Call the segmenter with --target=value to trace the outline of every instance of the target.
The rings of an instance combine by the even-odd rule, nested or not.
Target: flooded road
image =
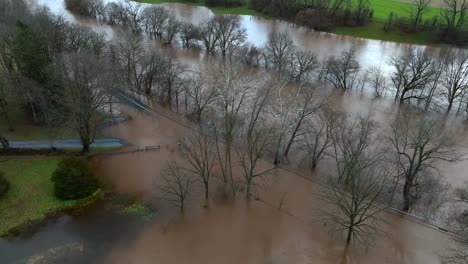
[[[173,119],[184,121],[182,117],[156,104],[152,106],[165,113],[171,120],[161,115],[150,116],[131,109],[123,109],[132,116],[132,120],[107,129],[106,134],[129,142],[129,146],[111,153],[95,157],[92,162],[99,177],[117,193],[139,198],[158,209],[158,217],[146,224],[108,212],[98,205],[82,216],[63,216],[41,228],[29,237],[12,241],[0,240],[0,257],[8,264],[62,244],[78,244],[78,252],[64,263],[126,263],[195,263],[315,263],[322,264],[347,263],[416,263],[433,264],[440,263],[438,254],[442,253],[450,243],[450,237],[434,226],[393,212],[384,212],[381,217],[388,223],[381,228],[387,235],[375,238],[367,248],[355,247],[346,252],[342,238],[328,232],[327,223],[320,218],[320,210],[324,205],[317,197],[323,187],[315,181],[318,175],[306,175],[302,177],[286,170],[278,169],[254,191],[259,200],[228,202],[214,198],[208,209],[203,207],[202,191],[196,192],[189,202],[187,214],[182,218],[162,199],[158,184],[161,178],[161,170],[170,159],[178,157],[178,141],[192,130],[173,121]],[[359,62],[366,67],[377,65],[385,67],[389,55],[400,51],[408,45],[347,37],[309,31],[286,22],[242,16],[242,24],[247,30],[249,42],[261,47],[266,40],[269,32],[276,30],[288,32],[297,46],[311,50],[324,57],[337,54],[352,47],[356,49]],[[388,100],[374,100],[355,94],[333,97],[331,103],[334,109],[350,113],[371,114],[385,128],[399,108]],[[213,15],[209,9],[178,4],[163,4],[182,20],[198,23]],[[467,180],[468,161],[455,164],[443,165],[442,172],[452,185],[458,185]],[[46,4],[55,13],[62,14],[73,21],[91,26],[102,32],[113,31],[108,27],[75,18],[64,9],[63,0],[39,0],[38,3]],[[172,54],[187,63],[199,63],[203,55],[195,49],[184,50],[168,47],[164,52]],[[156,145],[162,146],[159,151],[135,151],[136,149]],[[325,174],[330,166],[325,162],[319,169],[319,174]],[[461,138],[459,145],[463,148],[468,145],[468,138]],[[212,191],[216,193],[217,186],[221,185],[221,179],[217,178]]]

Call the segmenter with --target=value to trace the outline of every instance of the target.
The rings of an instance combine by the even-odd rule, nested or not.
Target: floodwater
[[[161,171],[167,162],[178,157],[178,141],[192,131],[179,123],[188,123],[182,117],[154,103],[152,107],[163,113],[152,116],[123,108],[133,119],[109,128],[105,131],[109,136],[122,138],[130,143],[127,147],[107,154],[94,157],[93,162],[97,175],[118,194],[124,194],[141,199],[158,209],[158,216],[153,221],[144,224],[134,219],[120,216],[105,210],[106,200],[80,216],[64,216],[45,224],[29,236],[11,241],[0,240],[0,255],[2,263],[11,263],[59,245],[74,243],[80,245],[77,254],[60,263],[168,263],[316,263],[320,264],[349,263],[440,263],[439,256],[450,243],[450,237],[433,225],[400,215],[392,211],[382,213],[381,217],[387,221],[381,228],[386,234],[371,240],[368,247],[351,247],[346,253],[342,238],[328,232],[327,223],[319,217],[320,211],[324,206],[316,196],[324,189],[315,181],[319,175],[302,176],[279,168],[253,192],[260,199],[247,202],[241,197],[235,202],[228,202],[216,195],[222,179],[216,178],[212,187],[213,199],[208,208],[203,208],[202,191],[197,191],[189,201],[187,213],[182,217],[162,199],[158,187]],[[311,50],[322,56],[334,55],[352,47],[356,49],[359,62],[366,67],[377,65],[385,68],[389,55],[401,50],[408,45],[395,43],[347,37],[309,31],[286,22],[242,16],[242,22],[248,33],[248,41],[260,47],[265,41],[269,32],[275,30],[289,32],[297,46]],[[372,100],[356,93],[343,96],[334,96],[331,102],[334,109],[350,113],[372,114],[384,128],[399,109],[387,100]],[[181,19],[197,23],[213,15],[209,9],[178,4],[163,4]],[[62,0],[38,0],[37,2],[49,6],[53,12],[61,14],[73,21],[85,24],[103,32],[112,32],[111,28],[89,21],[75,18],[64,9]],[[443,166],[441,172],[451,184],[458,185],[468,179],[463,172],[468,170],[468,161]],[[181,50],[174,47],[164,50],[187,63],[199,63],[202,56],[197,50]],[[161,150],[140,151],[136,149],[160,144]],[[329,169],[326,162],[319,169],[317,174],[325,174]],[[467,149],[468,138],[460,138],[460,148]],[[262,166],[269,167],[269,163],[263,161]],[[437,50],[436,47],[419,47]]]

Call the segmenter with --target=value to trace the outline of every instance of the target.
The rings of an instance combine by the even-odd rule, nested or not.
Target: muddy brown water
[[[387,224],[384,228],[389,236],[374,239],[367,248],[353,247],[346,253],[341,238],[329,233],[325,223],[318,216],[323,204],[316,198],[322,187],[309,180],[310,174],[304,178],[284,170],[277,170],[271,177],[255,190],[255,195],[262,199],[245,202],[242,197],[235,202],[212,201],[208,209],[202,208],[203,203],[200,192],[195,193],[188,206],[188,211],[182,219],[161,197],[157,185],[160,178],[160,172],[168,160],[178,155],[177,142],[191,130],[162,116],[153,117],[125,108],[132,115],[133,119],[110,128],[106,131],[108,135],[126,140],[131,145],[112,154],[97,157],[92,161],[100,178],[117,192],[140,198],[158,208],[160,212],[155,220],[147,224],[104,210],[105,201],[80,216],[64,216],[53,220],[28,237],[16,239],[12,241],[0,240],[0,263],[9,263],[44,251],[49,248],[68,243],[79,243],[83,248],[78,257],[69,259],[67,263],[269,263],[440,263],[438,254],[443,252],[450,243],[449,237],[433,226],[395,213],[384,213]],[[387,61],[390,54],[400,51],[408,45],[348,37],[309,31],[286,22],[242,16],[242,24],[247,30],[249,42],[259,46],[265,42],[269,32],[275,30],[289,32],[297,46],[311,50],[322,56],[337,54],[351,47],[356,49],[360,63],[366,67],[377,65],[388,67]],[[399,109],[388,100],[372,100],[365,96],[352,94],[344,96],[335,96],[331,102],[334,109],[356,114],[372,113],[375,119],[385,127]],[[209,9],[178,4],[163,4],[181,19],[197,23],[213,15]],[[442,164],[442,173],[452,185],[458,185],[467,180],[468,161],[455,164]],[[112,32],[111,28],[86,20],[75,18],[64,9],[62,0],[39,0],[38,3],[46,4],[55,13],[62,14],[73,21],[90,26],[102,32]],[[194,49],[187,50],[169,48],[164,51],[175,56],[185,63],[197,63],[203,60],[203,54]],[[135,148],[150,145],[161,145],[160,151],[135,152]],[[176,119],[184,119],[167,110],[154,105],[166,114]],[[319,169],[319,174],[324,174],[330,169],[326,161]],[[461,147],[466,148],[468,138],[462,137],[459,142]],[[454,119],[454,123],[463,126],[460,120]],[[419,46],[436,51],[438,48]],[[215,186],[220,184],[221,180],[216,178]],[[282,211],[277,209],[282,203]],[[266,163],[262,166],[272,166]]]

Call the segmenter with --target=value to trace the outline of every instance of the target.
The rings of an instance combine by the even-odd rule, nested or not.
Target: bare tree
[[[461,206],[456,206],[459,208],[464,208],[461,210],[456,210],[449,219],[449,223],[451,230],[455,235],[452,239],[456,242],[456,246],[449,247],[447,253],[441,257],[442,263],[445,264],[468,264],[468,213],[466,210],[466,206],[468,203],[468,185],[465,184],[464,186],[456,188],[455,192],[458,202],[462,203]]]
[[[183,76],[187,70],[186,66],[178,62],[174,58],[170,57],[165,60],[165,61],[163,66],[160,71],[159,84],[162,90],[162,94],[166,95],[167,102],[171,104],[173,103],[173,95],[176,95],[175,98],[177,110],[179,107],[179,102],[178,91],[183,89],[184,85],[184,80]]]
[[[339,58],[331,57],[326,62],[326,72],[325,79],[332,84],[335,88],[340,89],[344,91],[351,89],[355,86],[360,66],[356,59],[355,50],[351,49],[343,52]]]
[[[337,170],[339,179],[343,181],[346,185],[351,181],[353,176],[370,167],[374,166],[376,162],[380,159],[379,152],[375,151],[376,145],[376,136],[375,134],[377,126],[375,122],[369,117],[358,116],[357,118],[346,116],[341,116],[338,124],[333,134],[333,147]]]
[[[108,66],[105,61],[96,58],[93,53],[85,52],[81,52],[62,56],[55,64],[55,69],[60,78],[64,91],[64,95],[61,101],[68,115],[68,119],[73,127],[79,135],[82,146],[82,152],[87,154],[90,150],[90,146],[93,142],[95,137],[97,127],[100,123],[102,118],[99,114],[107,103],[106,100],[108,91],[105,87],[109,84],[109,73]]]
[[[409,117],[398,117],[392,125],[392,134],[390,141],[394,149],[395,156],[394,161],[398,171],[397,182],[403,180],[403,206],[402,210],[407,211],[411,210],[416,201],[421,195],[421,185],[425,175],[432,174],[438,175],[439,171],[433,162],[439,160],[451,162],[459,160],[462,156],[456,153],[454,143],[448,133],[434,120],[423,119],[417,123],[415,127],[411,126]]]
[[[163,37],[165,46],[166,45],[171,45],[173,41],[176,37],[179,32],[180,32],[181,28],[181,22],[178,21],[174,16],[170,16],[168,20],[164,29]]]
[[[433,64],[433,60],[426,51],[413,47],[409,47],[402,53],[391,58],[390,63],[394,68],[394,71],[391,76],[392,82],[396,90],[395,97],[395,101],[399,100],[400,104],[411,99],[423,100],[427,96],[421,95],[420,91],[425,88],[426,85],[431,82],[434,72]]]
[[[411,22],[413,29],[416,29],[421,22],[422,22],[423,16],[426,11],[428,6],[431,2],[431,0],[413,0],[412,2],[413,4],[408,11]]]
[[[139,34],[141,31],[141,22],[142,4],[134,1],[128,0],[124,0],[124,8],[126,15],[127,21],[126,26],[135,34]]]
[[[145,43],[142,38],[129,32],[122,32],[122,36],[111,44],[111,54],[112,58],[119,67],[126,81],[130,88],[140,92],[143,90],[145,73],[144,69],[145,61],[147,54]]]
[[[200,27],[200,37],[202,41],[205,48],[206,53],[213,55],[215,54],[217,45],[219,40],[219,37],[217,33],[216,35],[216,23],[214,19],[212,19],[203,23]]]
[[[240,65],[228,63],[215,64],[207,80],[207,84],[211,86],[216,90],[217,98],[214,105],[216,116],[215,134],[217,142],[218,157],[224,182],[226,184],[230,181],[232,193],[235,197],[236,191],[232,168],[232,154],[234,141],[240,129],[240,124],[247,109],[244,108],[248,105],[248,100],[252,98],[252,91],[259,84],[255,77],[248,69],[244,68]]]
[[[205,85],[204,80],[203,74],[199,71],[192,75],[186,83],[186,92],[191,100],[192,107],[192,111],[191,115],[194,116],[197,121],[200,122],[205,111],[211,107],[217,98],[218,95],[216,87],[209,85]]]
[[[182,146],[183,146],[183,150],[182,154],[185,160],[187,160],[190,166],[187,169],[189,172],[199,177],[203,184],[205,192],[205,199],[208,203],[209,196],[209,192],[210,182],[213,175],[214,175],[213,168],[216,161],[216,148],[214,140],[208,136],[208,131],[200,127],[200,128],[189,136],[184,139]]]
[[[379,98],[385,95],[387,86],[386,85],[386,78],[384,74],[382,69],[378,67],[373,67],[375,68],[371,68],[368,72],[368,76],[367,80],[369,84],[373,90],[374,97]]]
[[[453,103],[458,99],[462,97],[465,91],[468,86],[468,52],[462,50],[458,51],[449,50],[444,58],[442,67],[443,71],[442,74],[442,84],[444,88],[443,94],[446,99],[448,103],[447,112],[450,112],[453,106]]]
[[[252,188],[256,179],[266,176],[273,168],[259,169],[259,162],[267,150],[269,145],[272,143],[273,135],[273,127],[268,127],[266,124],[268,123],[264,115],[270,90],[269,88],[267,88],[258,90],[255,102],[254,102],[249,115],[246,130],[242,137],[240,147],[240,164],[244,172],[244,181],[246,189],[246,198],[250,199]]]
[[[282,72],[288,67],[286,66],[289,65],[289,61],[291,57],[291,52],[293,51],[294,47],[293,43],[290,37],[287,33],[271,32],[268,37],[268,40],[265,46],[265,52],[268,59],[274,66],[277,71]]]
[[[287,157],[291,148],[293,144],[301,133],[303,124],[305,120],[314,114],[326,104],[326,99],[317,96],[316,91],[316,86],[312,85],[298,90],[294,97],[295,108],[292,104],[291,107],[294,107],[296,112],[292,121],[293,125],[288,138],[286,138],[287,141],[283,156]]]
[[[308,81],[309,74],[319,66],[319,63],[317,57],[314,53],[297,49],[295,49],[291,54],[290,65],[289,70],[290,68],[290,74],[292,79],[293,79],[297,82]]]
[[[182,43],[185,48],[189,48],[194,45],[195,41],[199,39],[200,39],[200,33],[198,27],[189,22],[186,22],[181,24],[180,34],[180,38]]]
[[[241,27],[241,21],[239,16],[218,16],[214,18],[215,24],[215,34],[218,41],[217,43],[221,52],[222,56],[225,57],[228,52],[232,52],[246,41],[246,29]]]
[[[350,245],[354,241],[355,243],[368,244],[371,236],[382,232],[381,225],[385,222],[378,214],[387,207],[379,204],[379,198],[385,187],[388,179],[388,172],[382,164],[375,164],[379,166],[368,167],[365,169],[361,170],[351,177],[352,180],[345,186],[341,186],[337,184],[322,195],[322,199],[329,205],[324,210],[325,219],[331,222],[333,230],[344,234],[346,238],[346,245]]]
[[[145,31],[150,37],[155,39],[157,38],[161,38],[166,27],[167,23],[169,19],[169,14],[164,7],[151,5],[146,7],[142,13],[142,18]]]
[[[191,174],[187,173],[182,169],[180,165],[173,161],[168,164],[166,168],[162,173],[162,183],[160,187],[160,190],[162,194],[162,198],[168,201],[174,206],[179,209],[181,214],[183,214],[186,207],[187,200],[192,193],[194,189],[196,181],[192,178]]]
[[[340,114],[332,112],[329,108],[324,108],[319,111],[306,126],[304,133],[302,133],[300,141],[302,145],[302,149],[305,151],[304,158],[307,162],[308,166],[313,170],[315,169],[321,159],[323,159],[325,155],[330,154],[326,152],[333,146],[333,134],[336,128],[338,119]]]

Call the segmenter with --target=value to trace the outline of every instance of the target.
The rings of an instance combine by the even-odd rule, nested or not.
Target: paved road
[[[46,141],[9,141],[10,147],[15,148],[26,149],[24,148],[33,149],[49,148],[52,146],[59,149],[66,148],[81,148],[81,144],[79,140],[58,140],[50,141],[44,140]],[[120,147],[124,145],[122,140],[118,139],[97,139],[90,147]]]

